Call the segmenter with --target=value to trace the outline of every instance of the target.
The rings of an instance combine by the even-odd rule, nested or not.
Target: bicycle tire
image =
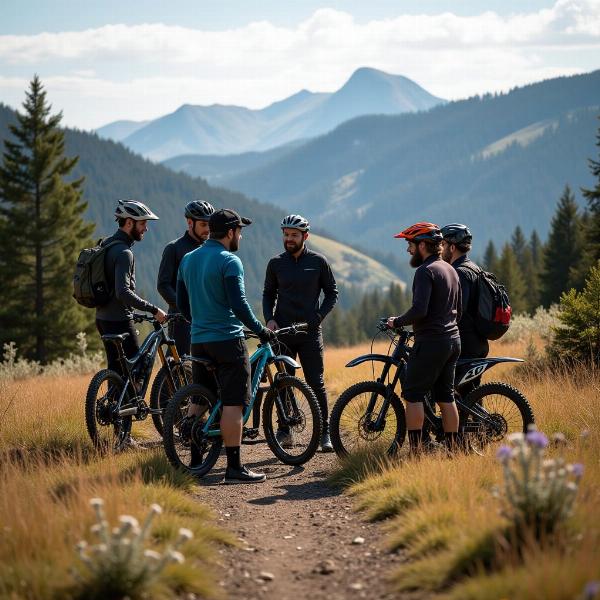
[[[363,448],[367,448],[376,443],[383,443],[385,453],[389,456],[396,455],[404,442],[406,434],[406,421],[404,408],[396,393],[389,390],[384,384],[374,381],[363,381],[353,385],[343,392],[335,403],[331,412],[330,423],[331,442],[338,457],[343,458],[347,456],[352,452],[362,448],[349,445],[343,438],[347,437],[344,433],[343,423],[346,418],[353,429],[357,424],[358,436],[364,440]],[[395,424],[392,424],[385,439],[380,441],[381,435],[375,435],[379,432],[368,432],[373,434],[372,439],[367,439],[367,433],[361,423],[364,416],[364,407],[358,420],[351,415],[344,416],[344,412],[359,395],[376,393],[382,400],[391,393],[390,404],[395,416]],[[362,411],[359,405],[358,412]],[[388,445],[386,438],[390,440]]]
[[[526,433],[530,425],[535,423],[534,413],[527,399],[521,392],[511,385],[501,382],[489,382],[475,388],[464,398],[464,403],[467,410],[463,409],[459,411],[459,427],[468,446],[471,450],[479,454],[483,453],[484,447],[493,442],[499,442],[511,433],[516,432]],[[475,422],[476,417],[468,411],[473,409],[476,404],[484,407],[494,420],[496,427],[492,432],[482,424],[478,427]],[[491,396],[501,397],[508,401],[509,407],[514,404],[519,414],[509,420],[505,414],[494,411],[494,407],[491,403]]]
[[[162,409],[163,413],[155,413],[151,414],[152,420],[157,431],[162,438],[163,432],[163,416],[164,410],[176,391],[187,384],[192,382],[192,368],[191,361],[182,361],[181,364],[177,365],[171,367],[176,388],[172,393],[169,387],[167,373],[169,368],[165,365],[161,366],[155,377],[151,388],[150,397],[150,408],[153,410]]]
[[[198,435],[203,422],[200,416],[195,418],[184,416],[193,396],[200,397],[206,399],[207,409],[204,414],[214,407],[217,401],[215,395],[207,388],[199,384],[190,384],[179,389],[168,404],[163,414],[163,444],[168,461],[177,469],[184,470],[198,477],[206,475],[213,467],[219,456],[223,442],[221,436],[194,440],[194,436]],[[180,455],[189,447],[189,465],[184,461]],[[184,429],[184,419],[192,419],[188,434]],[[195,446],[197,455],[195,459],[193,446]],[[197,457],[202,457],[200,461]]]
[[[322,425],[322,417],[320,408],[313,390],[301,379],[291,375],[277,377],[269,389],[263,402],[262,411],[263,430],[267,444],[275,456],[282,462],[289,465],[302,465],[312,458],[318,449],[321,437]],[[307,410],[299,407],[296,401],[296,414],[289,416],[298,420],[297,424],[291,426],[288,434],[292,436],[292,442],[289,447],[285,447],[279,443],[275,429],[274,416],[277,420],[278,409],[275,401],[277,396],[281,397],[282,389],[295,389],[306,401],[312,422],[312,426],[308,436],[303,435],[307,427]],[[296,454],[286,451],[291,449],[300,448],[300,439],[306,439],[306,444],[301,446],[305,449]],[[298,400],[295,394],[293,399]]]
[[[85,414],[87,431],[96,449],[104,452],[110,448],[114,451],[122,450],[131,433],[132,421],[132,416],[121,417],[115,422],[110,412],[112,403],[116,402],[122,391],[124,384],[123,380],[119,374],[109,369],[104,369],[95,374],[91,380],[86,394],[85,405]],[[106,393],[101,396],[102,403],[98,402],[98,396],[104,383],[109,384]],[[113,387],[110,399],[106,397],[112,383]],[[108,432],[111,427],[113,431],[112,435]],[[128,399],[128,394],[125,398],[126,403]]]

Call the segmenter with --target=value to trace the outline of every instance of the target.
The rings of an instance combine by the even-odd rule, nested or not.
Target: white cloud
[[[600,45],[600,0],[557,0],[552,7],[532,13],[503,16],[488,11],[474,16],[459,16],[449,13],[434,15],[405,15],[358,24],[350,14],[332,9],[321,9],[295,27],[279,27],[263,20],[230,30],[207,31],[160,24],[110,25],[79,32],[44,33],[30,36],[0,35],[0,85],[3,90],[1,99],[13,103],[17,84],[21,94],[32,72],[39,72],[55,105],[64,107],[65,122],[89,128],[119,118],[145,119],[169,111],[184,103],[234,103],[256,108],[304,88],[327,92],[340,86],[355,68],[365,65],[408,76],[439,96],[455,98],[479,92],[501,90],[542,78],[597,68]]]

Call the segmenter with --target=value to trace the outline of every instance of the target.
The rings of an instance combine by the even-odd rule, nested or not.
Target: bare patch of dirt
[[[242,446],[242,459],[251,469],[267,473],[267,481],[261,484],[221,485],[225,463],[223,455],[211,473],[204,481],[198,497],[214,508],[218,515],[219,525],[231,531],[239,541],[239,547],[223,549],[219,560],[222,571],[220,584],[229,598],[233,599],[336,600],[349,598],[390,599],[399,597],[387,584],[386,578],[401,560],[401,556],[385,551],[383,543],[385,533],[380,525],[365,522],[353,509],[351,500],[338,489],[331,487],[325,480],[335,461],[335,455],[319,453],[303,467],[290,467],[279,462],[271,453],[265,443]]]

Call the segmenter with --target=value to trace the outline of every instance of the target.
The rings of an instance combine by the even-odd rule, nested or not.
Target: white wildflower
[[[101,498],[92,498],[89,502],[91,506],[95,507],[93,508],[99,507],[103,507],[104,505],[104,500]]]
[[[138,520],[134,517],[129,515],[122,515],[119,517],[119,521],[125,526],[133,528],[139,528],[139,524]]]
[[[144,557],[154,560],[158,561],[162,559],[162,555],[159,553],[155,551],[151,550],[145,550],[144,553]]]
[[[155,514],[162,514],[163,510],[161,506],[159,504],[155,503],[154,503],[150,506],[151,512],[153,512]]]
[[[187,540],[191,540],[194,536],[193,537],[193,533],[190,529],[184,528],[180,528],[179,531],[179,536],[184,539]]]
[[[180,552],[172,550],[168,551],[168,556],[171,561],[181,564],[183,564],[185,560],[184,555]]]

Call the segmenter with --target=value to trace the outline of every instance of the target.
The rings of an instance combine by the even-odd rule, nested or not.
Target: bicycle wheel
[[[377,426],[376,421],[386,397],[390,393],[384,384],[373,381],[366,381],[355,384],[342,393],[336,402],[331,412],[330,425],[331,438],[334,449],[339,457],[344,457],[351,453],[372,448],[379,448],[390,456],[396,455],[404,441],[406,433],[406,424],[404,408],[396,394],[391,392],[389,407],[381,426]],[[367,408],[373,396],[375,397],[374,407],[371,413],[367,413]]]
[[[291,465],[300,465],[305,463],[313,457],[320,442],[322,427],[322,418],[320,408],[313,391],[302,379],[289,375],[277,377],[263,401],[262,414],[263,428],[267,444],[273,453],[281,462]],[[286,440],[282,439],[282,433]]]
[[[163,414],[163,445],[168,459],[175,468],[186,470],[196,476],[203,476],[210,471],[218,459],[222,444],[222,436],[208,437],[201,431],[211,410],[218,401],[211,391],[199,384],[190,384],[179,389],[168,404]],[[201,414],[194,416],[188,416],[188,411],[192,403],[199,404],[201,408]],[[214,426],[218,426],[218,417]]]
[[[505,383],[497,382],[490,382],[477,387],[468,394],[464,401],[464,407],[459,411],[460,419],[460,430],[463,434],[467,447],[478,454],[482,454],[487,446],[491,443],[500,441],[511,433],[518,432],[526,433],[529,425],[534,423],[534,415],[529,403],[522,393],[515,388]]]
[[[188,360],[176,365],[164,365],[160,368],[155,377],[152,386],[150,394],[150,409],[155,410],[160,409],[164,411],[169,401],[177,390],[192,382],[192,368],[191,361]],[[162,437],[163,433],[163,412],[152,414],[152,420],[157,431]],[[169,376],[168,376],[170,369],[175,387],[175,390],[171,384]]]
[[[132,416],[115,417],[113,413],[123,389],[124,383],[120,375],[113,371],[106,369],[96,373],[90,382],[86,396],[85,404],[86,424],[88,432],[95,447],[101,451],[121,451],[129,440],[132,424]],[[123,401],[123,405],[129,403],[129,394],[127,393]]]

